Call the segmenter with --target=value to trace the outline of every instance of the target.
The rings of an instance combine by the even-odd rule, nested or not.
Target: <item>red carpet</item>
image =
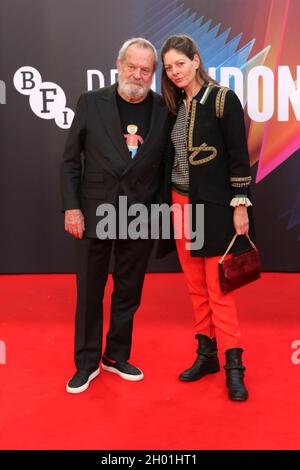
[[[291,362],[292,342],[300,338],[299,318],[300,274],[275,274],[267,273],[261,280],[238,291],[237,296],[245,350],[246,375],[250,398],[244,403],[230,402],[227,397],[223,371],[194,383],[180,383],[177,378],[179,372],[194,362],[195,344],[192,329],[192,312],[182,274],[149,274],[146,279],[142,305],[136,317],[132,362],[142,368],[145,374],[145,380],[137,383],[127,382],[112,374],[103,371],[85,393],[73,397],[65,392],[65,384],[73,373],[73,319],[75,299],[75,279],[73,275],[22,275],[0,276],[1,312],[0,340],[6,343],[6,365],[0,365],[0,391],[1,403],[0,426],[0,449],[263,449],[299,449],[300,435],[299,423],[300,409],[300,367]],[[112,286],[110,281],[106,294],[106,313]]]

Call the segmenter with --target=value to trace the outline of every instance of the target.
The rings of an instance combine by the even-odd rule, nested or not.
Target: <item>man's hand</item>
[[[240,205],[234,208],[233,223],[235,229],[237,234],[239,235],[243,235],[248,234],[249,228],[249,221],[248,216],[247,209],[245,205]]]
[[[68,232],[76,238],[82,239],[83,237],[83,231],[85,230],[84,223],[84,217],[80,209],[73,209],[71,210],[66,210],[65,213],[65,230]]]

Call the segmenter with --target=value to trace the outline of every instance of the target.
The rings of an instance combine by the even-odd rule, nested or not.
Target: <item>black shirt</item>
[[[117,91],[117,103],[123,135],[132,158],[134,158],[138,150],[144,141],[149,131],[152,108],[152,96],[150,92],[142,102],[136,103],[131,103],[124,100]]]

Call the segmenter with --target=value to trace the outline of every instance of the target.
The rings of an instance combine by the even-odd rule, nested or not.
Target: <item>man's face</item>
[[[141,47],[134,43],[133,45],[129,46],[122,62],[117,59],[118,75],[118,80],[120,91],[130,99],[140,99],[147,95],[150,88],[154,72],[154,65],[155,61],[153,51],[149,48],[145,48]]]

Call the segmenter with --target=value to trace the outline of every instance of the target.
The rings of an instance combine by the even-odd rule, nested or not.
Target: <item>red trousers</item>
[[[182,237],[176,240],[177,253],[185,276],[195,315],[195,332],[203,334],[210,337],[217,337],[218,342],[224,350],[237,347],[240,347],[240,333],[234,296],[233,293],[223,294],[219,286],[218,271],[218,262],[222,256],[208,257],[203,258],[197,257],[191,257],[190,252],[185,246],[188,241],[183,230]],[[183,205],[189,203],[189,198],[172,191],[172,204],[178,204],[182,207],[179,212],[182,216],[173,216],[174,228],[175,232],[185,225],[188,228],[188,211],[183,211]]]

